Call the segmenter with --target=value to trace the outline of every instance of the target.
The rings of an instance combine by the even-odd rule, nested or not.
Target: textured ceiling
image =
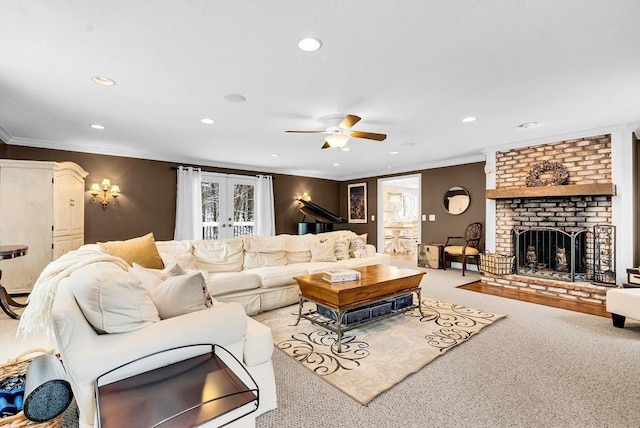
[[[55,148],[330,178],[339,180],[394,173],[450,163],[481,160],[483,148],[523,145],[527,142],[579,131],[640,122],[640,1],[210,1],[0,1],[0,137],[10,144]],[[363,117],[354,129],[388,134],[384,143],[351,138],[348,151],[322,150],[323,134],[286,134],[285,130],[323,129],[335,123],[330,119],[350,113]],[[296,45],[304,36],[318,37],[324,44],[317,53],[304,53]],[[98,86],[90,80],[97,74],[117,81],[114,87]],[[246,96],[244,104],[224,100],[229,93]],[[537,121],[538,127],[521,129],[519,123]],[[465,116],[477,116],[477,122],[461,123]],[[93,122],[107,127],[99,132],[89,127]],[[199,122],[205,116],[216,121],[212,126]]]

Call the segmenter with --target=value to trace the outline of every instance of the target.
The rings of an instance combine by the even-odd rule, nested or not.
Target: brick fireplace
[[[487,190],[487,198],[496,200],[496,224],[495,245],[496,253],[517,256],[516,273],[508,275],[483,274],[481,281],[485,284],[554,296],[580,302],[604,304],[606,291],[610,288],[593,280],[602,278],[598,274],[594,279],[595,230],[612,230],[612,197],[615,193],[611,171],[611,135],[602,135],[497,152],[495,158],[495,180],[496,188]],[[534,168],[545,161],[557,162],[569,173],[569,179],[565,184],[536,187],[527,187],[526,182]],[[544,179],[549,177],[554,171],[543,171],[538,178]],[[598,246],[599,256],[604,252]]]

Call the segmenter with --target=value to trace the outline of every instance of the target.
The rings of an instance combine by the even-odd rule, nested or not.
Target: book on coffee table
[[[361,272],[349,269],[330,269],[322,272],[322,279],[331,282],[341,282],[359,280],[361,277]]]

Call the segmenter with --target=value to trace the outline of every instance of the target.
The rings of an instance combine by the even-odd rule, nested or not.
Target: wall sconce
[[[299,194],[295,199],[298,200],[303,200],[308,202],[311,201],[311,196],[306,192],[304,192],[301,197]]]
[[[90,189],[92,196],[89,202],[98,202],[102,204],[103,210],[106,210],[107,206],[112,201],[114,205],[119,203],[118,197],[120,193],[119,185],[111,185],[110,180],[105,178],[100,184],[96,183],[92,184]]]

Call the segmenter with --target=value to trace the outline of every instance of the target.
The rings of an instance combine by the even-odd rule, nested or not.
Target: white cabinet
[[[18,258],[0,261],[0,268],[3,272],[2,284],[11,293],[29,293],[46,264],[68,252],[84,244],[84,196],[85,190],[84,179],[89,174],[76,164],[69,162],[49,162],[10,160],[0,159],[0,245],[18,245],[23,244],[29,247],[27,255]]]

